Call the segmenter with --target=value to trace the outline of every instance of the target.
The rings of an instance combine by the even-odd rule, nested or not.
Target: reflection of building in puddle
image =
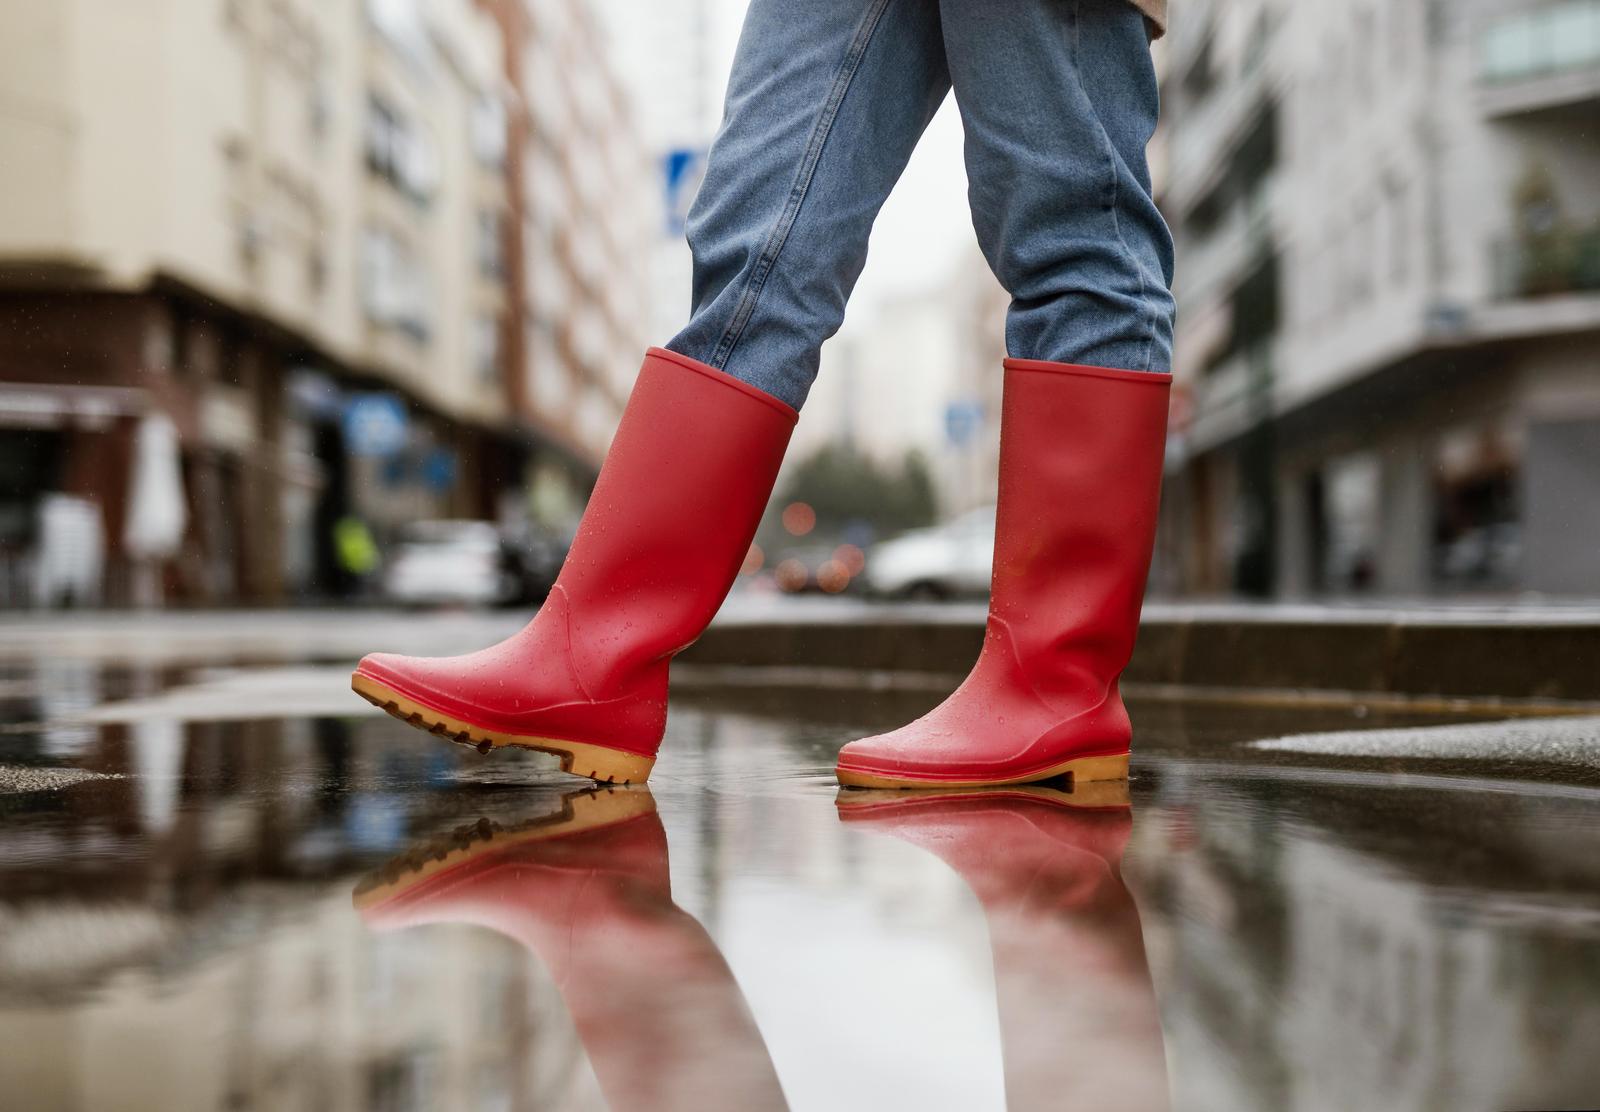
[[[28,1095],[25,1107],[73,1109],[194,1107],[387,1108],[604,1107],[596,1099],[585,1103],[571,1064],[581,1056],[557,995],[521,954],[482,932],[446,932],[426,940],[426,960],[420,960],[421,940],[372,937],[349,912],[345,884],[324,885],[319,896],[298,895],[293,917],[240,943],[229,936],[249,924],[212,922],[209,932],[144,913],[151,921],[132,921],[100,907],[91,914],[56,911],[47,925],[58,933],[64,975],[77,980],[81,963],[103,948],[140,942],[140,962],[66,999],[41,978],[39,949],[15,955],[26,963],[29,979],[17,985],[0,966],[0,1092]],[[242,897],[257,905],[263,897],[253,892]],[[530,1050],[529,1030],[540,1033]]]
[[[38,720],[41,724],[40,748],[43,753],[55,759],[74,759],[93,742],[94,728],[77,721],[82,714],[97,704],[103,696],[101,685],[101,666],[92,660],[68,658],[46,658],[35,662],[35,677]]]
[[[461,806],[461,793],[430,764],[432,746],[401,752],[357,723],[293,721],[278,723],[187,723],[174,739],[125,726],[102,727],[79,759],[102,770],[176,769],[176,782],[152,802],[135,779],[93,785],[93,800],[60,805],[52,796],[23,799],[0,827],[0,1073],[0,1093],[23,1094],[28,1108],[317,1107],[443,1108],[603,1107],[560,997],[545,974],[518,948],[481,930],[374,935],[349,911],[349,875],[367,861],[353,835],[390,853],[426,815]]]
[[[1402,792],[1391,783],[1346,787],[1332,774],[1239,783],[1228,770],[1195,773],[1161,761],[1161,803],[1145,809],[1135,876],[1143,901],[1177,1083],[1190,1107],[1228,1109],[1563,1107],[1591,1104],[1600,1082],[1592,1047],[1600,1044],[1600,847],[1592,801],[1458,791]]]

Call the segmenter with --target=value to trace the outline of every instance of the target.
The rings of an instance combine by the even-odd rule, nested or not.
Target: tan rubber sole
[[[1040,771],[1009,778],[954,780],[937,780],[922,778],[883,776],[836,768],[836,775],[840,784],[847,787],[881,789],[957,789],[1029,784],[1066,777],[1075,785],[1083,782],[1126,781],[1128,776],[1129,753],[1111,755],[1074,758]]]
[[[604,783],[645,783],[648,779],[656,759],[601,746],[562,739],[491,731],[453,718],[404,696],[383,684],[359,673],[352,675],[352,689],[368,701],[410,725],[461,744],[468,745],[485,754],[496,748],[507,747],[530,749],[554,755],[561,759],[561,770]]]
[[[374,907],[444,871],[489,852],[499,852],[516,845],[573,836],[624,822],[656,811],[655,802],[647,786],[590,788],[563,796],[559,810],[509,827],[485,819],[421,844],[385,864],[358,884],[352,896],[353,906],[361,911]]]
[[[948,798],[1010,800],[1028,799],[1066,808],[1084,810],[1127,809],[1131,804],[1128,781],[1108,781],[1077,782],[1064,787],[1035,783],[991,786],[976,788],[927,788],[913,792],[903,789],[840,788],[835,802],[841,812],[868,812],[877,809],[899,809]]]

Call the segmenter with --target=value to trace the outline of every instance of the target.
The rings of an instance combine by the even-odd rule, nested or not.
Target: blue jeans
[[[1010,356],[1159,372],[1170,369],[1172,240],[1152,198],[1145,149],[1157,119],[1158,99],[1144,17],[1124,0],[752,0],[730,78],[724,118],[687,226],[694,262],[692,319],[667,347],[725,371],[797,408],[802,404],[818,369],[820,344],[837,330],[865,259],[871,225],[930,120],[952,86],[962,116],[972,218],[984,256],[1011,298],[1005,338]]]

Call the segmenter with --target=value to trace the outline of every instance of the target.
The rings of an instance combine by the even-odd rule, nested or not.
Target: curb
[[[1147,614],[1125,679],[1134,683],[1191,687],[1365,692],[1406,696],[1574,701],[1600,701],[1600,625],[1560,620],[1399,620],[1343,614],[1336,620],[1275,620],[1269,612],[1257,616]],[[746,621],[714,624],[680,659],[694,665],[848,669],[860,671],[964,675],[982,647],[982,621],[865,617],[849,622]]]

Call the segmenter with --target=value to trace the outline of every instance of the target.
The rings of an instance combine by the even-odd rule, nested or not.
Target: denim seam
[[[806,197],[824,146],[846,95],[884,12],[891,0],[875,0],[856,30],[831,90],[816,121],[794,185],[783,210],[769,235],[761,255],[751,273],[732,318],[709,363],[718,370],[724,370],[754,311],[767,278],[775,264]]]
[[[1110,171],[1108,208],[1119,247],[1138,278],[1141,308],[1148,316],[1145,326],[1147,335],[1140,370],[1149,371],[1157,330],[1156,311],[1150,303],[1149,290],[1142,267],[1123,233],[1117,209],[1119,189],[1115,147],[1083,83],[1081,67],[1081,46],[1082,0],[1075,0],[1073,7],[1072,41],[1071,45],[1073,77],[1088,106],[1103,144],[1106,158]]]

